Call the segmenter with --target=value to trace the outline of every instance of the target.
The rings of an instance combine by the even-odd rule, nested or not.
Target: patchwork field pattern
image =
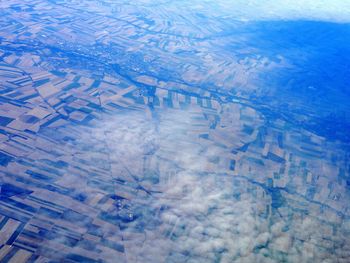
[[[256,102],[256,96],[262,94],[255,84],[259,74],[289,65],[282,57],[269,58],[261,55],[247,55],[243,58],[233,55],[218,53],[212,48],[230,43],[240,48],[222,29],[239,27],[242,22],[214,19],[205,27],[191,23],[194,9],[207,10],[210,3],[195,1],[192,9],[188,10],[189,2],[141,1],[137,4],[118,1],[55,1],[0,1],[0,262],[350,262],[349,154],[347,141],[329,139],[303,126],[303,114],[313,112],[305,106],[305,112],[295,113],[291,122],[285,114],[276,114],[265,104]],[[174,13],[169,11],[178,6],[184,6]]]

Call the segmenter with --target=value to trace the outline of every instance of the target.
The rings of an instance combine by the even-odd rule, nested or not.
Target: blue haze
[[[350,262],[350,1],[330,1],[288,0],[284,1],[266,0],[171,1],[161,0],[114,1],[104,0],[11,0],[0,3],[0,263],[21,260],[25,262],[300,262]]]

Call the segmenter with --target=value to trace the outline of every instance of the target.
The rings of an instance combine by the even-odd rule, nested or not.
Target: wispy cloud
[[[271,207],[271,197],[259,185],[253,184],[243,176],[236,177],[214,172],[208,172],[207,167],[212,167],[210,147],[198,142],[198,134],[193,133],[193,124],[198,118],[196,111],[180,112],[166,110],[158,113],[158,121],[154,122],[142,113],[131,113],[121,115],[101,126],[107,136],[111,159],[128,167],[137,182],[151,190],[158,189],[147,198],[142,200],[136,195],[132,201],[139,212],[139,217],[128,225],[126,232],[143,232],[144,239],[130,239],[125,242],[126,252],[131,262],[274,262],[282,259],[292,262],[310,262],[315,260],[319,262],[331,262],[348,257],[340,250],[335,250],[322,238],[328,234],[320,234],[320,228],[317,217],[306,214],[294,213],[288,204],[284,203],[279,209],[282,212],[274,213]],[[145,169],[157,170],[158,183],[151,185],[145,177]],[[341,234],[332,237],[331,243],[348,244],[346,237]],[[145,157],[151,148],[154,152],[149,156],[148,164],[145,168]],[[225,152],[218,152],[213,155],[225,155]],[[235,132],[239,133],[241,129],[237,128]],[[318,216],[323,217],[321,211]]]
[[[350,0],[333,0],[335,1],[319,0],[315,1],[311,0],[287,0],[283,1],[273,0],[250,0],[246,1],[240,0],[221,0],[216,1],[216,5],[222,8],[222,12],[228,13],[237,18],[245,20],[276,20],[280,19],[285,20],[291,20],[300,19],[339,22],[350,22]],[[208,3],[211,1],[205,1]]]

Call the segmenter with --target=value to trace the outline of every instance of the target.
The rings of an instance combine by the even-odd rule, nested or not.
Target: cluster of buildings
[[[287,242],[274,242],[274,237],[262,244],[250,248],[253,254],[263,253],[266,260],[292,260],[287,256],[290,252],[310,257],[310,261],[323,258],[345,263],[350,257],[349,177],[349,154],[344,144],[326,139],[277,117],[264,115],[243,93],[229,94],[202,84],[197,78],[204,69],[196,68],[195,64],[182,65],[186,75],[180,80],[174,71],[174,79],[168,78],[166,70],[159,77],[151,73],[157,69],[157,59],[164,59],[164,52],[175,53],[168,57],[170,65],[182,64],[181,58],[188,51],[180,49],[196,41],[205,47],[205,40],[211,32],[202,32],[197,35],[187,32],[180,36],[167,25],[169,38],[179,45],[159,42],[152,48],[153,34],[165,31],[157,23],[131,15],[114,17],[115,12],[121,13],[128,9],[128,5],[116,5],[112,8],[104,1],[97,9],[95,1],[31,1],[8,1],[0,3],[2,19],[0,37],[0,262],[138,262],[143,253],[137,254],[134,250],[156,237],[174,242],[181,236],[191,238],[191,233],[186,231],[186,218],[179,224],[160,215],[178,203],[159,201],[170,197],[179,200],[191,190],[180,184],[182,173],[191,174],[190,180],[212,177],[219,182],[233,184],[229,198],[238,202],[248,197],[254,205],[254,217],[267,222],[268,228],[283,222],[283,237]],[[247,85],[244,68],[267,64],[260,56],[252,61],[225,65],[226,71],[211,66],[210,75],[221,76],[232,67],[241,65],[232,84]],[[307,234],[297,226],[305,221],[311,222],[308,228],[315,230]],[[136,52],[147,48],[146,56],[142,58],[132,57],[128,52]],[[180,248],[181,260],[190,260],[191,253]],[[164,261],[177,262],[174,258],[164,254]],[[210,261],[203,252],[199,262]],[[317,254],[302,254],[305,247]],[[214,58],[206,55],[205,59],[209,66]],[[182,191],[171,192],[172,186],[178,186]],[[142,70],[144,64],[150,65],[148,73]],[[242,251],[232,258],[239,260]],[[110,47],[109,53],[100,46]]]

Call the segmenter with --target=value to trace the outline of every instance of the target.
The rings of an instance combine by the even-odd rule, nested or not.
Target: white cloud
[[[326,21],[341,22],[350,22],[350,0],[268,0],[218,0],[215,5],[220,6],[220,11],[233,17],[239,18],[243,20],[293,20],[300,19]],[[210,0],[205,2],[210,4]]]
[[[142,172],[144,154],[152,147],[155,152],[150,162],[159,162],[160,182],[155,187],[162,192],[142,200],[142,218],[130,224],[126,231],[133,231],[133,227],[142,219],[145,223],[145,240],[130,240],[125,244],[128,257],[133,262],[213,262],[220,259],[221,262],[279,262],[282,257],[289,262],[332,262],[348,258],[342,250],[328,250],[324,237],[329,238],[331,234],[320,234],[320,227],[318,219],[309,215],[298,216],[289,221],[288,216],[283,217],[271,211],[271,206],[267,217],[261,216],[271,204],[271,196],[259,194],[259,186],[252,185],[243,178],[220,175],[213,172],[203,173],[209,165],[207,157],[212,153],[206,150],[207,145],[196,142],[199,135],[191,132],[194,116],[199,117],[195,110],[188,113],[165,110],[159,113],[159,123],[154,122],[141,113],[131,113],[117,116],[113,121],[109,121],[100,127],[108,140],[111,161],[120,161],[130,169],[142,184],[144,179]],[[350,240],[340,233],[331,237],[333,242],[348,244]],[[147,226],[157,217],[161,221],[154,227]],[[295,213],[290,208],[284,207],[289,214]],[[252,140],[252,137],[239,137],[238,139]],[[240,193],[240,198],[234,198],[233,193]],[[240,124],[236,123],[238,134]],[[138,196],[132,202],[138,203]],[[156,214],[148,211],[158,211]],[[216,154],[225,154],[224,151]],[[234,183],[239,183],[238,188]]]

